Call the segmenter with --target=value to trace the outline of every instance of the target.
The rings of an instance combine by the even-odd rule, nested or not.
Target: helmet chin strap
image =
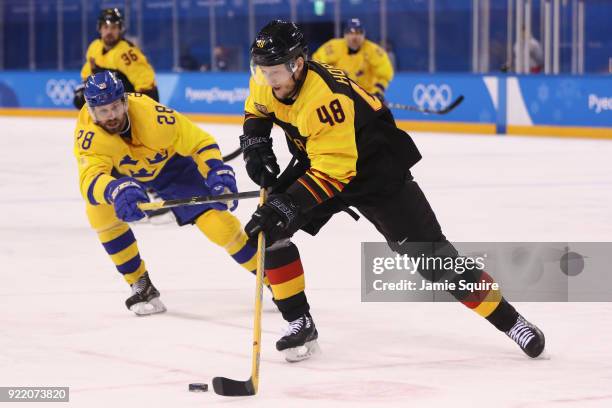
[[[124,128],[124,129],[119,132],[121,135],[125,134],[129,131],[131,127],[131,123],[130,118],[126,110],[125,115],[127,119],[126,124]]]

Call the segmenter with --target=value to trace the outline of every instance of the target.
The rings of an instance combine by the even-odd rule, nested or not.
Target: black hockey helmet
[[[251,62],[256,65],[263,66],[269,66],[285,64],[300,56],[306,57],[308,51],[306,42],[304,36],[295,23],[278,20],[273,20],[261,29],[250,48]]]
[[[107,24],[118,24],[122,30],[124,27],[124,19],[122,14],[118,8],[107,8],[100,11],[98,18],[98,31],[102,25]]]

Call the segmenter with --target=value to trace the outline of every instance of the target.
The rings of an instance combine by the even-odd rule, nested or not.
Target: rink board
[[[417,131],[492,134],[515,134],[545,136],[600,138],[612,138],[612,79],[605,76],[516,76],[494,75],[398,73],[392,82],[386,94],[388,101],[433,110],[442,109],[462,94],[466,100],[447,115],[427,115],[417,112],[394,109],[393,113],[403,129]],[[189,115],[196,120],[224,124],[240,124],[248,89],[248,75],[243,73],[161,73],[157,75],[161,102]],[[71,117],[73,88],[81,82],[77,71],[0,72],[0,115],[25,116]]]

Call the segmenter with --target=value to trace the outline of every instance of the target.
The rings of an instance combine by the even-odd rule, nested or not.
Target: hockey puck
[[[208,385],[205,383],[190,383],[189,386],[189,391],[192,392],[207,392],[208,390]]]

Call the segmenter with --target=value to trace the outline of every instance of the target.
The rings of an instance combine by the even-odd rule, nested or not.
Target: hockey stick
[[[237,157],[242,153],[242,151],[241,147],[239,147],[234,151],[232,152],[227,155],[222,157],[224,163],[232,160]]]
[[[254,316],[252,360],[251,376],[248,380],[244,381],[235,380],[224,377],[214,377],[212,382],[215,393],[225,396],[251,396],[256,394],[258,390],[259,378],[261,339],[262,294],[263,288],[263,278],[265,262],[265,237],[263,232],[258,233],[257,256],[257,261],[256,282]],[[265,202],[267,194],[265,188],[261,188],[259,195],[259,206]]]
[[[388,107],[394,109],[398,109],[418,112],[426,114],[438,114],[442,115],[450,112],[456,108],[464,100],[464,96],[461,95],[454,100],[454,101],[444,108],[437,110],[432,110],[415,106],[389,102],[387,104]]]
[[[257,191],[248,191],[246,192],[223,194],[215,196],[198,196],[182,199],[174,199],[162,201],[149,202],[145,203],[144,202],[138,203],[139,209],[145,211],[156,210],[164,208],[170,208],[180,206],[186,206],[204,204],[226,201],[231,201],[252,198],[258,197],[260,193]]]

